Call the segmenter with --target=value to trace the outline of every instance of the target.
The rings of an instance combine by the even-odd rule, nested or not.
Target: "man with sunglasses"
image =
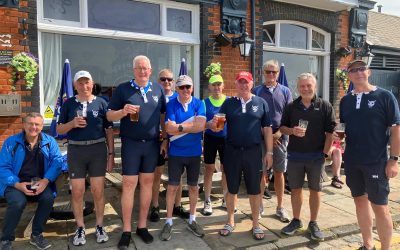
[[[340,103],[340,121],[346,124],[345,133],[346,145],[344,155],[346,182],[350,189],[355,203],[357,217],[363,240],[362,250],[375,249],[372,235],[373,217],[375,217],[377,230],[381,244],[381,249],[388,250],[390,246],[392,237],[393,225],[388,205],[389,185],[389,180],[397,176],[399,170],[398,163],[400,152],[400,117],[398,104],[393,94],[388,91],[373,85],[368,81],[371,71],[363,60],[356,60],[349,63],[348,68],[348,75],[353,84],[354,88],[350,93],[343,97]],[[386,148],[390,143],[390,155]],[[335,133],[335,140],[340,140]]]
[[[290,220],[289,216],[286,210],[283,206],[283,199],[285,184],[284,172],[286,172],[287,160],[286,161],[287,153],[288,136],[281,133],[279,129],[281,121],[282,114],[285,107],[288,103],[292,102],[292,95],[288,87],[284,86],[277,82],[279,71],[279,63],[275,60],[269,60],[264,63],[263,68],[265,83],[253,89],[254,94],[263,98],[268,104],[270,116],[272,121],[273,143],[274,144],[273,151],[273,165],[274,187],[277,198],[276,216],[283,222],[289,222]],[[263,193],[260,194],[260,216],[262,215],[263,209],[262,199]],[[265,186],[265,178],[261,178],[261,190],[264,190]],[[268,177],[268,170],[264,164],[263,169],[263,175]],[[263,146],[263,156],[267,152]]]
[[[160,234],[160,240],[167,241],[171,239],[172,227],[173,223],[172,216],[175,196],[181,180],[181,176],[185,167],[187,175],[187,184],[189,188],[190,213],[188,229],[196,236],[204,237],[204,230],[197,224],[195,215],[198,196],[198,180],[200,168],[200,157],[202,153],[202,131],[204,130],[206,121],[204,105],[201,100],[191,95],[193,91],[193,81],[188,75],[181,75],[176,82],[176,89],[178,93],[178,97],[170,101],[167,106],[166,121],[165,127],[166,131],[169,135],[169,156],[168,173],[169,179],[168,184],[166,201],[167,205],[167,215],[166,222]]]

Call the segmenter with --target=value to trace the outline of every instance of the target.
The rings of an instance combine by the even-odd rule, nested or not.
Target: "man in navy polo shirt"
[[[291,235],[303,227],[300,217],[302,202],[302,189],[304,182],[305,174],[307,174],[308,186],[310,190],[310,221],[308,227],[312,240],[323,241],[325,237],[318,226],[317,221],[320,203],[320,199],[322,186],[320,182],[320,178],[325,162],[324,156],[326,157],[332,144],[332,135],[335,125],[335,119],[333,107],[330,103],[316,96],[316,79],[311,73],[301,73],[297,79],[297,88],[300,95],[301,96],[285,107],[282,117],[280,130],[284,134],[289,135],[287,172],[291,191],[291,199],[293,214],[293,220],[285,227],[280,231],[284,234]]]
[[[282,115],[285,106],[292,101],[292,95],[288,87],[284,86],[277,82],[277,80],[279,73],[279,63],[275,60],[269,60],[264,63],[263,67],[265,83],[253,89],[254,94],[263,98],[268,104],[270,117],[272,121],[273,143],[274,144],[273,151],[273,163],[274,187],[277,198],[276,216],[283,222],[289,222],[290,220],[287,212],[283,205],[283,199],[285,184],[284,174],[286,171],[287,159],[287,152],[288,136],[281,133],[279,129]],[[263,206],[262,202],[263,192],[260,196],[260,216],[263,211]],[[265,178],[261,178],[261,190],[263,191],[265,187]],[[268,175],[266,166],[264,166],[263,171],[264,176]],[[265,150],[263,147],[263,154],[265,154]]]
[[[122,172],[123,178],[121,202],[122,207],[123,227],[123,233],[118,244],[118,248],[128,248],[131,237],[131,224],[132,212],[135,190],[139,180],[140,183],[140,207],[138,223],[136,233],[144,242],[148,244],[152,242],[153,238],[146,228],[147,222],[147,216],[151,200],[152,188],[154,173],[160,151],[159,137],[160,131],[160,122],[161,114],[165,112],[165,96],[159,84],[154,84],[149,80],[152,72],[150,60],[146,56],[140,55],[133,58],[133,72],[135,78],[127,82],[120,84],[116,89],[109,103],[109,110],[106,117],[111,121],[121,120],[120,126],[122,166]],[[161,150],[164,151],[166,147],[166,140],[161,144]]]
[[[226,114],[227,128],[227,132],[224,163],[224,169],[228,190],[226,201],[228,215],[228,219],[224,227],[220,232],[221,236],[229,236],[234,229],[234,212],[235,206],[234,201],[237,195],[240,185],[240,181],[243,173],[251,207],[253,222],[252,234],[255,240],[262,240],[264,237],[264,231],[260,228],[258,220],[260,205],[260,181],[262,174],[262,166],[263,160],[269,169],[272,165],[273,161],[272,154],[273,146],[271,122],[268,112],[269,112],[268,105],[263,98],[254,95],[250,92],[253,86],[253,78],[251,73],[243,71],[236,76],[237,97],[233,97],[226,100],[222,105],[219,112]],[[265,143],[266,153],[264,159],[262,155],[260,143]]]
[[[392,238],[393,224],[388,206],[389,184],[389,179],[396,177],[398,173],[398,163],[400,152],[400,117],[398,104],[393,94],[388,91],[373,85],[368,81],[371,72],[366,63],[360,60],[356,60],[349,63],[348,68],[348,75],[354,86],[352,92],[343,97],[340,103],[340,119],[345,125],[346,145],[344,155],[346,182],[350,189],[355,203],[358,222],[363,239],[363,246],[359,249],[375,249],[372,234],[374,216],[376,220],[376,225],[382,249],[389,250]],[[390,142],[390,156],[388,157],[387,146]]]

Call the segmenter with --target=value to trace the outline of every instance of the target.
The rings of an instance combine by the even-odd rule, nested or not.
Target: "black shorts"
[[[386,161],[375,163],[376,164],[358,165],[344,162],[345,167],[346,183],[349,187],[351,191],[353,197],[358,197],[367,194],[369,202],[379,205],[388,205],[388,197],[390,190],[389,185],[389,181],[386,176],[385,170],[386,166]]]
[[[200,170],[200,156],[191,157],[169,156],[168,163],[168,173],[169,179],[168,183],[171,185],[180,185],[181,177],[184,171],[185,166],[186,167],[187,179],[187,185],[192,186],[197,186]]]
[[[287,168],[287,172],[289,185],[291,189],[298,189],[303,187],[305,176],[307,173],[307,180],[309,189],[319,192],[322,190],[321,177],[324,166],[325,161],[322,157],[321,159],[309,160],[288,160]]]
[[[157,161],[157,167],[164,166],[166,161],[166,160],[162,154],[159,154]]]
[[[140,173],[153,173],[157,164],[159,154],[160,146],[158,140],[141,141],[133,140],[126,137],[122,137],[121,140],[122,144],[121,147],[122,169],[122,175],[137,175]]]
[[[215,162],[217,152],[218,152],[220,159],[221,164],[223,164],[224,156],[225,141],[225,137],[218,137],[204,133],[204,140],[203,144],[204,148],[203,156],[204,154],[204,163],[207,164],[214,164]]]
[[[246,186],[247,190],[247,194],[251,195],[255,195],[260,194],[260,183],[262,175],[262,158],[261,145],[257,145],[250,147],[243,148],[239,147],[233,147],[232,145],[226,144],[225,149],[225,155],[227,156],[224,160],[224,172],[226,176],[227,185],[229,193],[233,194],[237,194],[239,190],[242,174],[243,173]]]
[[[104,177],[105,175],[107,163],[107,148],[104,142],[94,144],[90,145],[68,145],[68,152],[67,159],[69,176],[72,179],[86,178],[87,173],[91,177]]]

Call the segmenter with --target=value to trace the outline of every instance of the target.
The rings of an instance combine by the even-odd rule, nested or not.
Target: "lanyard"
[[[134,81],[134,80],[133,78],[130,82],[132,87],[136,89],[140,90],[142,96],[145,104],[146,103],[148,102],[147,95],[146,95],[148,91],[151,91],[150,85],[151,87],[151,83],[149,80],[147,86],[145,87],[141,87],[137,85]]]

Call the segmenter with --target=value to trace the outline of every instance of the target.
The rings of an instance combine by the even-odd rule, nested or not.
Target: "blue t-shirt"
[[[112,122],[109,122],[106,118],[107,107],[107,103],[103,98],[94,97],[94,99],[87,103],[87,126],[83,128],[74,128],[67,132],[67,139],[72,140],[79,141],[94,140],[105,137],[105,129],[109,128],[113,126]],[[83,110],[84,104],[79,102],[76,97],[71,97],[62,105],[58,122],[58,124],[65,124],[69,122],[74,119],[77,115],[77,110]]]
[[[119,85],[114,92],[108,107],[111,110],[119,110],[123,108],[125,104],[140,105],[139,120],[138,122],[131,122],[129,114],[121,119],[120,128],[120,137],[128,137],[134,140],[159,140],[160,113],[165,113],[166,105],[166,101],[164,93],[159,84],[152,84],[150,81],[146,87],[141,90],[132,80],[130,81]]]
[[[207,122],[213,119],[215,114],[219,113],[220,109],[221,106],[214,106],[211,101],[210,98],[210,97],[207,98],[203,100],[205,106],[206,116]],[[207,129],[206,128],[205,133],[216,137],[226,137],[227,131],[227,127],[225,122],[225,124],[224,129],[218,132],[215,132],[209,129]],[[225,101],[228,97],[225,96]]]
[[[172,92],[174,93],[170,96],[165,96],[166,98],[166,103],[167,103],[171,100],[176,98],[178,95],[176,92]]]
[[[243,113],[242,104],[241,100],[237,97],[232,97],[226,100],[220,108],[220,112],[226,114],[227,126],[227,143],[236,147],[245,146],[243,147],[253,146],[262,142],[262,136],[261,129],[265,127],[270,127],[272,124],[268,112],[269,108],[265,100],[257,96],[252,96],[249,102],[245,104],[246,113]]]
[[[205,120],[205,111],[204,106],[201,100],[193,96],[192,99],[187,105],[187,109],[184,108],[177,98],[170,100],[167,105],[166,120],[175,121],[177,125],[183,123],[186,121],[192,121],[196,117],[203,117]],[[180,156],[187,157],[200,156],[202,153],[202,146],[201,142],[202,138],[202,132],[197,133],[188,133],[180,135],[170,136],[169,155],[174,156]]]
[[[344,161],[355,164],[369,164],[387,160],[388,156],[387,151],[387,147],[389,140],[391,126],[400,124],[400,118],[399,109],[397,101],[392,93],[379,87],[375,90],[364,94],[358,94],[349,93],[341,99],[340,106],[340,118],[341,122],[345,123],[346,144],[344,156]]]

